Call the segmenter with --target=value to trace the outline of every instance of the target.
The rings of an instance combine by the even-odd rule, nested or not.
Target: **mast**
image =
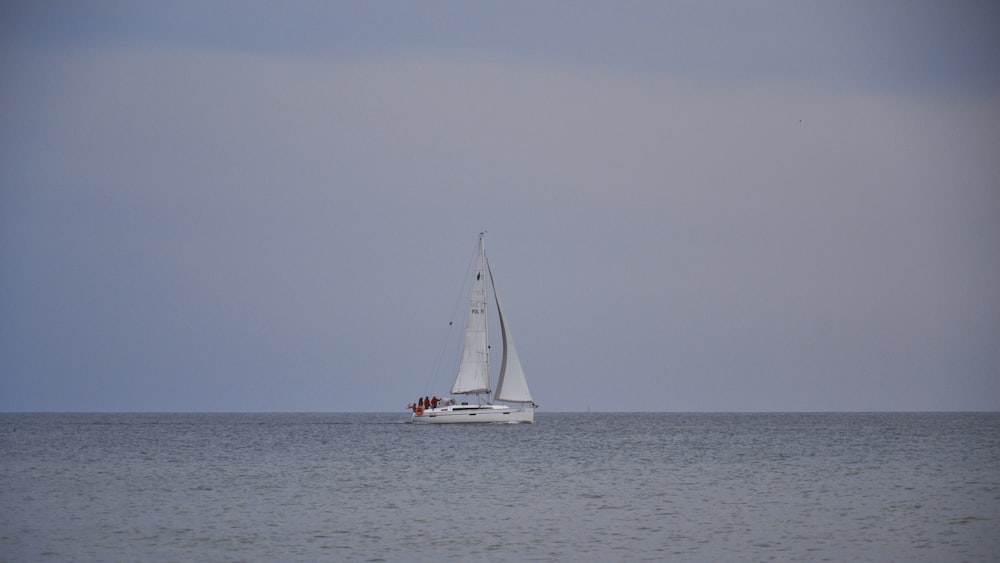
[[[482,282],[482,314],[484,326],[483,328],[485,343],[485,364],[484,368],[487,403],[491,405],[493,397],[493,391],[489,371],[489,359],[491,347],[489,343],[489,316],[487,312],[488,303],[486,281],[489,274],[489,265],[485,247],[485,238],[486,230],[479,233],[479,255],[480,259],[479,272],[479,276]]]

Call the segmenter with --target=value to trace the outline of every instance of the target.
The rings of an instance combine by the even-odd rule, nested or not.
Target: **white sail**
[[[497,399],[503,401],[528,403],[533,402],[519,358],[502,311],[500,301],[492,275],[490,270],[490,278],[497,307],[503,342],[503,354],[501,368],[496,393]]]
[[[484,268],[485,257],[483,237],[480,237],[476,260],[476,270],[470,299],[463,351],[459,368],[452,390],[453,394],[490,393],[490,382],[488,370],[488,343],[486,305],[486,272]]]

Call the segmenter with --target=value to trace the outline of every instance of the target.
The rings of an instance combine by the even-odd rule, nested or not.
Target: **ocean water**
[[[408,414],[0,414],[0,561],[431,561],[448,557],[463,561],[859,561],[1000,561],[1000,414],[563,414],[539,412],[534,425],[430,426],[408,424]]]

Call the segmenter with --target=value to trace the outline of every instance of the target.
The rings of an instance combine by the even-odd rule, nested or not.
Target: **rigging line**
[[[432,369],[425,380],[425,384],[423,390],[423,394],[427,394],[435,382],[433,380],[435,376],[440,373],[444,355],[447,348],[447,344],[450,339],[450,334],[453,328],[452,323],[448,323],[450,324],[444,328],[444,332],[440,339],[442,343],[440,347]]]
[[[437,383],[434,378],[441,373],[443,360],[448,348],[449,342],[453,337],[455,323],[458,319],[459,311],[470,292],[472,273],[475,267],[475,262],[479,243],[477,238],[474,249],[466,267],[459,290],[450,315],[448,324],[445,328],[440,339],[441,343],[437,357],[431,370],[426,376],[423,393],[427,394],[432,386]],[[461,358],[459,353],[453,370],[456,374]],[[464,326],[460,328],[464,331]]]

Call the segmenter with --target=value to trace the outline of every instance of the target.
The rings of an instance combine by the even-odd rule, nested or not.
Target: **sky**
[[[458,359],[443,342],[461,326],[466,269],[481,230],[529,385],[542,411],[1000,411],[1000,4],[968,1],[356,2],[16,0],[0,3],[0,411],[220,411],[399,412],[417,396],[448,394]]]

